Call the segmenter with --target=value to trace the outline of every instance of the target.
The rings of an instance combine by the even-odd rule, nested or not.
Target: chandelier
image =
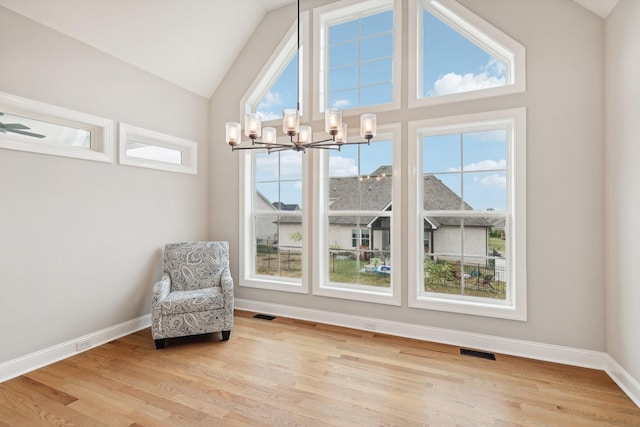
[[[360,115],[360,134],[364,141],[348,142],[347,137],[347,124],[342,121],[342,110],[335,108],[326,108],[325,113],[325,131],[328,136],[323,139],[314,141],[312,127],[307,125],[300,125],[300,105],[299,101],[300,85],[300,55],[301,51],[300,34],[300,0],[297,0],[297,7],[297,77],[297,109],[284,109],[282,123],[283,133],[289,137],[289,141],[277,142],[277,130],[273,127],[262,127],[262,121],[259,113],[253,112],[245,113],[245,135],[252,141],[250,146],[240,146],[242,139],[242,131],[240,122],[226,122],[226,142],[231,146],[232,151],[260,149],[265,150],[269,153],[276,151],[292,150],[303,153],[307,148],[340,150],[344,145],[368,144],[376,135],[376,115],[369,113]]]

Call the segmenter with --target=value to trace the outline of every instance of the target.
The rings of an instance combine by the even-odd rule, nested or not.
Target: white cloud
[[[329,175],[332,177],[343,177],[358,176],[358,169],[354,159],[339,156],[335,156],[330,158],[330,168]]]
[[[274,106],[283,105],[283,97],[282,93],[269,91],[264,97],[260,103],[257,109],[267,109]]]
[[[278,119],[282,118],[282,114],[280,113],[276,113],[272,111],[264,111],[259,109],[258,108],[257,113],[259,113],[261,117],[261,121],[265,122],[266,121]]]
[[[278,168],[280,168],[280,179],[301,179],[302,167],[302,154],[294,151],[283,151],[281,152],[261,155],[256,158],[256,169],[260,171],[262,175],[266,174],[271,175],[274,179],[278,179]]]
[[[488,187],[500,189],[506,188],[506,175],[502,174],[503,175],[496,174],[492,174],[487,176],[474,176],[474,182],[478,183],[483,186]]]
[[[479,74],[468,73],[463,75],[455,73],[448,73],[442,76],[435,82],[433,87],[428,94],[430,96],[439,96],[491,88],[494,87],[504,86],[506,82],[505,75],[506,66],[493,58],[491,58],[488,63],[483,65]]]
[[[351,102],[347,99],[339,99],[334,102],[332,107],[334,108],[338,108],[342,109],[347,108],[351,105]]]
[[[464,171],[480,171],[502,169],[507,169],[506,160],[502,159],[497,161],[489,159],[485,160],[481,160],[481,161],[464,165]],[[449,168],[448,171],[451,172],[459,172],[461,168]]]
[[[497,77],[503,77],[506,70],[506,66],[495,59],[491,58],[487,64],[482,67],[483,71],[484,72]]]
[[[470,73],[463,75],[455,73],[448,73],[438,79],[434,84],[433,89],[429,91],[429,96],[439,96],[490,88],[495,87],[504,86],[505,82],[504,77],[490,76],[487,72],[475,75]]]

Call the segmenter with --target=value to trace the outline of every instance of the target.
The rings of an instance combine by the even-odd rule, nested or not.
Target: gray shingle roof
[[[370,175],[361,177],[338,177],[330,178],[329,185],[329,197],[330,211],[377,210],[391,210],[390,204],[392,192],[392,166],[381,166]],[[473,210],[471,206],[463,202],[459,196],[434,175],[426,174],[423,181],[424,203],[424,210],[460,210],[458,209]],[[431,222],[437,225],[461,225],[461,219],[454,217],[430,217]],[[486,218],[465,218],[465,225],[472,226],[490,227],[491,223]],[[354,224],[354,217],[338,217],[332,216],[329,224]],[[369,216],[360,218],[360,225],[366,225],[376,217]],[[290,217],[281,218],[281,222],[300,222],[300,218]]]

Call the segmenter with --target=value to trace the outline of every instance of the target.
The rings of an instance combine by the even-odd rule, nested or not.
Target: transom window
[[[410,21],[410,33],[415,37],[410,37],[409,58],[410,65],[409,74],[410,106],[419,106],[442,102],[450,102],[524,91],[525,87],[524,47],[453,0],[410,0],[410,9],[416,12]]]
[[[298,52],[297,39],[297,22],[292,25],[285,36],[266,63],[256,79],[242,99],[239,117],[243,117],[248,112],[256,112],[260,114],[262,122],[281,119],[283,110],[287,108],[295,109],[299,102],[302,116],[307,109],[304,103],[307,90],[305,71],[307,67],[304,51],[309,42],[309,33],[308,26],[309,12],[302,12],[300,18],[300,28],[301,48]],[[298,77],[301,84],[299,92],[297,86]],[[298,60],[300,67],[298,71]],[[295,99],[298,93],[299,98]]]
[[[111,162],[113,158],[114,123],[110,120],[29,99],[0,92],[0,148],[104,162]]]
[[[343,110],[360,110],[364,107],[399,104],[399,55],[394,52],[400,52],[399,18],[400,10],[393,0],[373,0],[349,5],[338,9],[333,5],[321,8],[315,16],[317,28],[315,44],[320,66],[315,80],[319,114],[327,108],[339,108]]]

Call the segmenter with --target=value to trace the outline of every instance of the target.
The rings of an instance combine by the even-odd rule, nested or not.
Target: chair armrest
[[[152,307],[158,307],[160,303],[170,292],[170,286],[171,282],[170,277],[167,273],[164,273],[160,281],[156,282],[153,287],[152,296]]]
[[[220,281],[223,292],[223,293],[228,294],[233,294],[234,283],[230,272],[230,269],[226,268],[228,269],[223,270],[222,273],[220,277]]]

